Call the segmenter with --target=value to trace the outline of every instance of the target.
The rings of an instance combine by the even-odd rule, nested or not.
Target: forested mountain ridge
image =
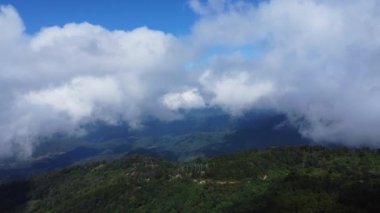
[[[104,124],[98,124],[88,127],[88,133],[82,137],[72,137],[65,135],[57,135],[53,137],[42,139],[33,154],[33,158],[22,161],[14,160],[0,162],[0,182],[33,176],[42,172],[88,162],[117,159],[125,155],[142,154],[163,158],[170,161],[188,161],[202,157],[216,156],[244,150],[257,149],[263,149],[275,146],[289,146],[314,144],[311,140],[304,137],[300,134],[297,128],[289,123],[285,115],[268,112],[253,112],[243,118],[235,119],[231,118],[227,115],[217,111],[201,111],[189,112],[188,118],[174,122],[165,123],[152,120],[141,130],[130,130],[124,125],[108,126]]]
[[[1,185],[0,190],[0,212],[149,212],[285,212],[376,212],[380,207],[380,156],[379,150],[334,148],[303,146],[301,147],[275,148],[240,152],[233,154],[183,163],[175,163],[144,156],[132,156],[109,162],[99,162],[76,166],[43,174],[24,181]]]

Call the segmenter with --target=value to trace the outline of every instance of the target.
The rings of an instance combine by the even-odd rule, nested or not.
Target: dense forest
[[[140,155],[129,156],[110,162],[99,162],[86,164],[49,172],[21,181],[0,185],[0,212],[377,212],[380,208],[380,150],[362,149],[332,148],[313,146],[292,147],[273,148],[240,152],[232,154],[186,162],[172,162]]]

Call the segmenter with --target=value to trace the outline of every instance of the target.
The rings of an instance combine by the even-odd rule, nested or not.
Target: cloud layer
[[[378,1],[350,1],[346,2],[321,0],[281,0],[263,1],[257,5],[249,4],[244,0],[234,4],[229,1],[210,1],[206,3],[192,1],[193,8],[204,16],[193,27],[193,37],[199,46],[224,46],[240,48],[247,46],[256,50],[255,56],[249,58],[243,50],[213,57],[206,68],[215,72],[213,82],[206,82],[203,87],[213,94],[212,102],[233,112],[255,107],[272,108],[289,115],[304,135],[320,142],[339,142],[351,145],[365,144],[379,146],[380,133],[378,129],[380,122],[380,75],[379,71],[380,41],[380,5]],[[243,100],[235,98],[237,93]]]
[[[10,6],[2,6],[0,10],[0,110],[0,157],[29,157],[38,138],[59,132],[82,134],[81,125],[98,120],[102,120],[111,124],[117,124],[120,120],[127,121],[131,127],[138,127],[144,117],[151,116],[166,120],[176,119],[182,110],[212,106],[220,107],[233,116],[243,116],[244,112],[254,109],[270,109],[285,113],[304,135],[320,142],[339,142],[351,145],[365,144],[380,147],[380,60],[380,3],[375,0],[353,0],[343,2],[336,0],[275,0],[252,3],[245,1],[212,0],[206,1],[190,0],[189,4],[199,16],[189,35],[181,37],[143,27],[128,31],[111,31],[99,26],[87,23],[69,23],[63,26],[46,27],[34,35],[25,34],[22,20],[14,8]]]

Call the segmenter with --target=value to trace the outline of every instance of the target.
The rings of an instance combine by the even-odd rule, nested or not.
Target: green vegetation
[[[99,162],[76,166],[40,175],[25,181],[2,185],[0,189],[0,212],[376,212],[380,207],[380,154],[377,150],[361,149],[353,150],[342,148],[305,147],[275,148],[258,151],[248,151],[212,158],[181,163],[171,163],[166,161],[143,156],[133,156],[110,162]]]
[[[71,151],[78,147],[82,147],[99,150],[101,154],[89,157],[86,161],[91,161],[101,159],[115,159],[130,152],[141,150],[152,151],[158,153],[163,153],[161,157],[165,157],[164,153],[169,153],[173,155],[176,160],[183,161],[187,161],[196,158],[205,156],[205,147],[218,145],[224,143],[224,138],[232,131],[216,131],[212,132],[200,132],[178,135],[168,135],[144,137],[140,136],[132,136],[127,139],[118,138],[100,142],[90,142],[73,138],[62,138],[43,141],[37,148],[34,154],[34,158],[45,157],[51,155],[53,156],[57,154],[66,153]]]

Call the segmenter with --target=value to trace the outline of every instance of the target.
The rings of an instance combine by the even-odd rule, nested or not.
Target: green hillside
[[[0,189],[0,212],[376,212],[380,207],[380,154],[377,150],[361,149],[353,150],[342,148],[305,147],[275,148],[258,151],[249,151],[207,159],[199,160],[183,163],[171,163],[166,161],[143,156],[133,156],[110,162],[99,162],[77,166],[40,175],[25,181],[2,185]]]

